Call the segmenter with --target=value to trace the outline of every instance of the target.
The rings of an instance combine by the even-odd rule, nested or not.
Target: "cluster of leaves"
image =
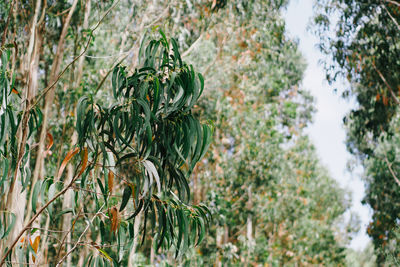
[[[209,220],[209,212],[206,206],[189,206],[190,191],[187,179],[196,164],[204,155],[210,143],[212,132],[210,127],[199,122],[190,112],[204,89],[204,80],[201,74],[195,72],[193,68],[182,62],[176,41],[171,39],[172,47],[161,31],[162,39],[150,41],[140,57],[143,62],[142,67],[129,76],[125,67],[118,66],[113,70],[112,85],[115,102],[107,107],[103,107],[86,97],[80,99],[77,108],[77,123],[78,143],[81,148],[88,147],[91,152],[92,169],[96,166],[100,155],[102,155],[103,174],[106,178],[111,172],[126,184],[118,213],[123,211],[132,196],[135,209],[127,218],[128,224],[133,230],[133,220],[140,212],[144,212],[143,243],[145,239],[147,219],[151,221],[152,233],[156,231],[157,249],[165,243],[166,249],[175,244],[177,256],[180,249],[185,250],[192,244],[201,242],[205,234],[205,225]],[[107,197],[112,190],[110,181],[104,184],[98,179],[98,183],[107,204]],[[123,173],[124,167],[128,164],[137,171],[132,173]],[[85,183],[85,179],[81,178],[81,188]],[[113,215],[114,219],[120,215]]]
[[[80,200],[94,200],[93,207],[84,206],[85,213],[90,212],[94,208],[98,213],[108,207],[110,224],[95,216],[90,226],[93,232],[99,232],[103,244],[94,246],[105,259],[111,260],[118,265],[127,259],[124,255],[124,246],[134,241],[138,233],[134,233],[134,221],[139,213],[144,213],[142,245],[146,239],[149,223],[156,250],[162,247],[168,249],[174,246],[177,255],[189,247],[200,243],[205,235],[206,227],[209,223],[210,213],[205,205],[190,205],[190,188],[187,180],[196,164],[205,154],[211,141],[212,131],[210,127],[199,122],[192,114],[192,108],[204,90],[204,80],[201,74],[195,72],[193,68],[182,61],[176,41],[172,39],[170,44],[162,32],[162,37],[158,40],[152,40],[143,50],[141,54],[142,67],[129,76],[125,67],[118,66],[113,70],[112,85],[115,102],[106,107],[97,104],[91,96],[82,98],[78,101],[76,128],[78,136],[78,146],[67,153],[58,171],[57,177],[39,181],[32,185],[32,212],[37,214],[37,205],[45,206],[50,219],[54,222],[64,214],[71,212],[79,216]],[[12,105],[7,101],[15,86],[8,81],[7,62],[11,54],[3,52],[1,77],[2,87],[1,139],[2,175],[0,187],[3,192],[13,183],[10,174],[15,171],[16,160],[22,160],[21,171],[29,172],[29,145],[22,159],[17,158],[15,143],[18,128],[21,124],[22,116],[16,117]],[[75,181],[79,184],[80,188],[89,193],[85,196],[79,191],[75,196],[73,209],[60,210],[59,201],[65,188],[70,188]],[[57,180],[62,177],[66,165],[80,150],[81,161],[70,184],[63,185]],[[15,214],[3,212],[1,223],[1,238],[5,239],[15,223]],[[27,246],[28,254],[18,249],[17,257],[22,263],[25,255],[29,260],[29,250],[36,255],[39,240],[32,251],[32,244]],[[34,111],[29,120],[29,137],[40,124]],[[118,243],[118,258],[108,256],[116,254],[111,250],[103,247],[107,247],[107,242],[114,242],[115,237]],[[125,184],[119,209],[115,205],[117,200],[113,194]],[[25,174],[23,186],[24,191],[29,184],[30,175]],[[87,258],[87,265],[104,260],[100,257],[93,261],[91,256]],[[124,172],[125,165],[133,166],[135,172]],[[93,172],[99,177],[108,177],[108,181],[103,184],[102,179],[93,177]],[[51,141],[48,150],[52,147],[53,137],[49,134]],[[110,232],[119,233],[110,239]],[[123,217],[125,209],[132,212]],[[132,197],[133,207],[127,204]],[[117,186],[114,177],[122,184]],[[34,226],[29,236],[37,230]]]
[[[384,131],[388,131],[389,122],[396,111],[399,79],[398,59],[399,51],[398,41],[400,36],[398,4],[387,1],[371,1],[367,2],[361,1],[330,0],[318,3],[320,9],[315,18],[316,32],[321,38],[320,49],[333,60],[326,60],[327,80],[333,82],[340,77],[346,78],[352,85],[342,93],[346,97],[355,97],[360,107],[351,111],[346,118],[349,129],[348,146],[351,153],[371,154],[372,150],[363,139],[370,133],[375,139]],[[339,17],[333,37],[330,31],[331,17]]]
[[[397,113],[394,117],[389,127],[391,134],[383,133],[378,141],[374,151],[373,157],[366,159],[363,163],[365,168],[366,194],[364,203],[370,205],[373,211],[372,221],[367,228],[367,233],[371,236],[378,255],[378,260],[383,263],[391,258],[399,259],[399,254],[398,250],[399,238],[398,232],[400,213],[400,205],[399,201],[400,197],[399,190],[400,183],[398,176],[400,170],[399,147],[400,140],[399,125],[399,114]],[[387,262],[387,266],[391,266],[390,262]]]
[[[15,155],[17,154],[16,141],[16,135],[17,127],[15,124],[15,111],[12,110],[11,103],[9,103],[11,97],[13,85],[9,80],[7,67],[9,62],[10,52],[6,50],[2,55],[1,61],[0,80],[0,85],[1,89],[0,96],[1,107],[0,108],[0,119],[1,123],[0,128],[0,150],[1,164],[0,168],[1,172],[0,185],[0,190],[1,194],[6,194],[6,182],[9,171],[15,167],[17,157]],[[15,222],[15,214],[4,212],[1,215],[0,228],[0,239],[5,239],[11,230]],[[8,123],[11,127],[6,127]],[[9,135],[12,138],[8,138]]]

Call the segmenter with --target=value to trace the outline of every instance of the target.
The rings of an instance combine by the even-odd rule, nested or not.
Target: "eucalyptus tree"
[[[400,17],[398,1],[357,1],[331,0],[327,1],[318,1],[315,19],[315,31],[321,37],[320,50],[328,56],[325,62],[328,82],[344,78],[350,82],[343,94],[344,97],[354,99],[357,104],[344,119],[347,130],[347,149],[357,157],[366,170],[364,175],[367,189],[367,194],[364,200],[373,210],[373,219],[367,233],[372,237],[376,249],[379,253],[377,260],[378,264],[383,264],[385,258],[384,247],[391,242],[396,242],[392,231],[397,227],[400,214],[395,208],[400,200],[397,192],[400,185],[396,168],[398,162],[394,148],[400,144],[394,139],[389,138],[397,133],[396,129],[390,126],[396,124],[398,120],[399,71],[400,33],[399,21]],[[393,150],[383,157],[380,147],[387,142],[392,144]]]
[[[216,24],[207,36],[197,44],[197,49],[188,55],[188,60],[199,63],[200,70],[208,74],[206,97],[200,102],[198,111],[203,117],[213,119],[215,127],[215,141],[211,146],[209,157],[199,165],[195,173],[194,199],[206,199],[217,223],[212,226],[204,244],[187,256],[192,264],[220,266],[224,264],[235,266],[271,264],[276,265],[314,264],[335,265],[344,264],[346,237],[338,223],[349,204],[346,195],[319,164],[315,151],[303,131],[311,120],[313,111],[313,100],[307,91],[299,87],[305,65],[295,43],[285,36],[285,25],[280,13],[286,3],[279,1],[232,1],[225,6],[226,13],[221,13],[223,23]]]
[[[89,84],[81,81],[83,63],[80,59],[94,43],[95,31],[118,4],[97,3],[94,10],[103,14],[93,27],[88,28],[91,1],[49,2],[37,0],[34,7],[29,3],[13,1],[2,7],[7,21],[3,31],[8,34],[2,43],[1,80],[1,165],[2,175],[0,187],[2,193],[1,216],[1,264],[43,264],[60,265],[67,259],[69,265],[128,265],[128,257],[138,244],[153,243],[153,252],[161,248],[174,250],[177,258],[189,247],[198,244],[204,238],[206,224],[210,221],[207,206],[190,204],[190,191],[188,179],[197,162],[204,156],[211,139],[211,128],[194,117],[191,111],[204,89],[204,78],[181,59],[177,42],[173,39],[168,40],[161,30],[158,38],[142,38],[137,57],[138,63],[132,71],[120,64],[114,67],[95,87],[88,90]],[[57,98],[60,107],[65,107],[63,100],[76,102],[76,110],[68,108],[60,111],[65,119],[55,123],[54,112],[50,112]],[[111,80],[112,97],[107,101],[98,101],[95,97],[109,75]],[[66,60],[64,48],[78,29],[80,33],[72,60]],[[23,30],[20,26],[23,21],[30,21],[29,36],[22,35]],[[65,143],[66,133],[70,134],[73,142]],[[64,92],[57,92],[59,84],[64,84]],[[66,230],[62,218],[71,224]],[[84,14],[84,21],[78,19],[79,12]],[[23,7],[28,9],[28,13],[20,13]],[[68,80],[72,94],[68,96]],[[52,134],[48,125],[56,128]],[[68,194],[73,196],[65,202]],[[47,62],[52,62],[50,71]],[[52,148],[56,144],[58,153]],[[69,129],[75,127],[75,133]],[[24,42],[29,39],[27,47]]]

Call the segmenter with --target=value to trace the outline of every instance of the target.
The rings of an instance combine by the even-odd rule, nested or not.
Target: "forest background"
[[[362,252],[347,248],[360,223],[355,216],[344,216],[350,207],[351,195],[331,178],[326,168],[322,166],[305,128],[311,123],[315,111],[313,98],[302,83],[306,63],[299,51],[297,42],[288,37],[282,14],[289,1],[277,0],[226,1],[222,0],[171,1],[13,0],[0,2],[1,54],[0,101],[0,265],[17,266],[141,266],[145,265],[230,266],[392,266],[399,262],[399,198],[398,121],[400,4],[396,1],[329,0],[316,2],[313,30],[320,39],[320,49],[329,59],[324,61],[328,81],[333,82],[341,76],[350,81],[342,96],[355,99],[356,105],[344,119],[347,135],[347,146],[359,166],[363,166],[366,191],[364,202],[372,208],[373,216],[367,231],[373,242]]]

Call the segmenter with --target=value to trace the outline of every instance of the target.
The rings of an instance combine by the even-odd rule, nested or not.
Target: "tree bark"
[[[23,227],[26,201],[26,194],[27,190],[22,191],[21,175],[20,168],[22,158],[25,152],[25,144],[30,143],[27,139],[28,130],[27,123],[29,119],[29,111],[33,97],[36,95],[38,84],[38,74],[39,50],[41,43],[41,37],[39,33],[38,24],[39,13],[41,8],[41,0],[36,0],[35,11],[32,19],[30,31],[29,44],[23,65],[26,83],[24,97],[26,99],[23,114],[23,119],[21,125],[18,130],[17,137],[19,150],[17,164],[13,179],[10,185],[10,189],[8,193],[6,207],[9,211],[15,214],[16,218],[15,224],[9,235],[5,245],[6,247],[10,247],[13,241],[17,236]]]
[[[128,260],[128,267],[132,267],[136,266],[137,258],[136,249],[138,245],[139,235],[139,230],[142,214],[142,212],[138,212],[140,213],[136,216],[134,224],[134,232],[135,236],[134,237],[133,244],[132,244]]]
[[[35,183],[38,179],[44,175],[44,159],[45,143],[48,129],[48,121],[51,114],[51,107],[54,101],[55,95],[55,85],[47,93],[45,97],[45,101],[43,115],[42,128],[40,133],[40,137],[38,147],[38,152],[34,170],[33,174],[32,183]],[[49,78],[49,84],[54,83],[57,79],[61,64],[64,54],[64,50],[65,40],[68,30],[72,16],[77,6],[78,0],[74,0],[74,1],[68,14],[62,29],[58,44],[57,49],[53,62]]]

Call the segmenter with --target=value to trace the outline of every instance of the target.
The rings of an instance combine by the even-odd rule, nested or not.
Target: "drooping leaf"
[[[119,210],[120,212],[123,211],[123,210],[126,206],[129,200],[132,195],[132,188],[128,185],[127,187],[126,185],[123,193],[121,205]]]
[[[77,154],[79,152],[79,148],[74,148],[68,152],[66,156],[62,162],[59,170],[57,175],[58,179],[60,179],[66,166],[73,156]]]
[[[118,229],[120,220],[119,215],[118,209],[115,206],[111,208],[110,212],[111,226],[110,228],[112,233],[116,233],[116,232]]]
[[[36,212],[36,208],[38,200],[38,198],[42,184],[41,180],[37,181],[35,185],[32,194],[32,198],[31,200],[32,210],[35,214]]]
[[[108,189],[110,193],[111,194],[113,190],[114,180],[114,173],[110,170],[109,169],[108,176]]]
[[[85,170],[87,166],[88,162],[88,151],[86,147],[85,147],[83,151],[82,159],[81,168],[79,172],[78,176],[82,175],[82,174]]]

